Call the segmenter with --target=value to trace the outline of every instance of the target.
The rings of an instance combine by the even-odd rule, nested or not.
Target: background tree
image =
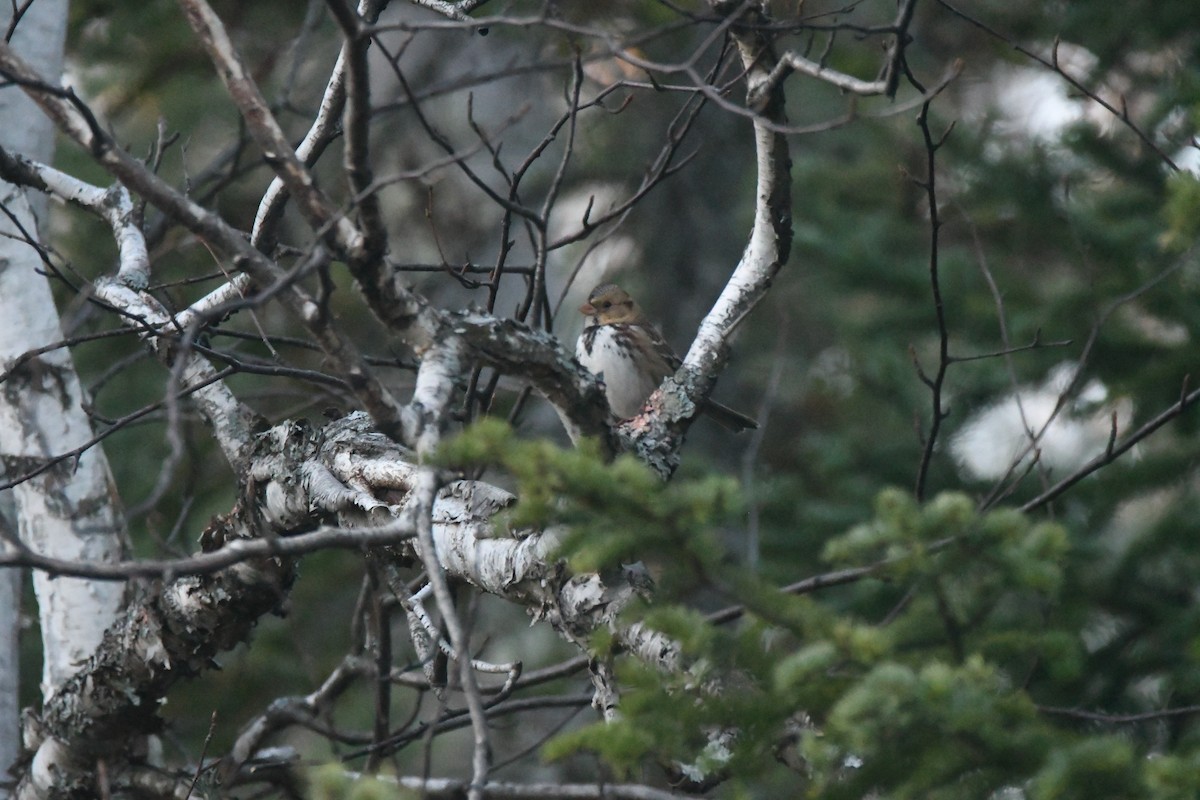
[[[107,452],[135,556],[108,562],[31,548],[29,513],[3,562],[46,577],[75,576],[129,598],[93,656],[49,692],[24,682],[24,752],[13,770],[17,796],[347,795],[397,783],[430,794],[662,797],[688,791],[822,797],[1192,797],[1197,791],[1194,570],[1193,312],[1198,12],[1185,8],[979,3],[967,12],[943,1],[862,4],[371,2],[217,4],[186,0],[123,7],[76,3],[68,43],[69,89],[4,45],[5,94],[27,94],[67,140],[56,160],[6,144],[0,177],[60,201],[39,245],[26,227],[8,237],[56,284],[62,342],[5,353],[5,396],[28,400],[28,375],[69,351],[84,377],[86,401],[61,391],[97,430],[85,443],[46,434],[44,454],[5,459],[5,488],[38,493],[40,480]],[[570,359],[581,299],[594,284],[616,277],[642,299],[686,361],[639,418],[611,421],[597,384]],[[760,429],[737,439],[690,418],[721,373],[720,399],[756,411]],[[42,623],[43,649],[91,646]],[[27,676],[43,655],[26,635]]]
[[[0,345],[7,389],[0,400],[0,442],[4,475],[20,475],[61,450],[84,446],[71,469],[51,469],[10,484],[13,489],[0,495],[0,549],[15,553],[24,548],[67,560],[114,560],[125,549],[119,511],[103,449],[86,447],[94,435],[83,403],[79,378],[67,350],[58,345],[62,337],[50,284],[40,272],[37,217],[45,217],[46,197],[0,182],[5,199],[0,250],[0,316],[7,322],[0,330]],[[123,605],[124,586],[73,579],[57,580],[43,571],[33,575],[41,629],[45,632],[40,687],[47,698],[89,657]],[[0,732],[0,762],[12,764],[18,756],[20,572],[6,569],[0,577]],[[52,75],[61,74],[67,23],[66,2],[44,2],[4,12],[5,41],[37,69]],[[0,146],[47,162],[54,151],[53,124],[20,92],[0,93],[0,118],[5,119]],[[40,358],[31,361],[22,355],[47,348]]]

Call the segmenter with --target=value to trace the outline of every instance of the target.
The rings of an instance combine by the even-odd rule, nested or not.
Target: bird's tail
[[[757,421],[733,409],[711,400],[706,400],[702,408],[702,413],[707,415],[723,427],[736,434],[749,429],[758,429]]]

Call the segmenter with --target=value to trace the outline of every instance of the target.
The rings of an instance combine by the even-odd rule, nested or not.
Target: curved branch
[[[719,0],[713,4],[720,12],[744,15],[745,25],[731,24],[730,31],[746,72],[748,104],[757,112],[754,124],[757,172],[754,221],[744,253],[712,309],[704,319],[678,373],[649,399],[655,413],[645,414],[625,424],[622,429],[637,454],[663,476],[671,474],[678,463],[678,453],[684,434],[700,403],[708,395],[727,356],[729,337],[753,307],[764,297],[771,282],[788,257],[792,239],[791,186],[791,163],[786,138],[772,127],[786,122],[782,82],[770,79],[778,62],[771,39],[759,29],[765,18],[757,9],[746,10],[744,5]]]

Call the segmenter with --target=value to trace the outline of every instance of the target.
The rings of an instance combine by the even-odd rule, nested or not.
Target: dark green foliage
[[[517,478],[521,500],[510,516],[509,525],[573,524],[562,553],[575,568],[598,569],[633,557],[675,556],[661,562],[666,586],[706,587],[747,612],[733,623],[715,625],[677,594],[660,593],[652,604],[626,613],[677,641],[685,668],[668,675],[625,656],[617,660],[623,700],[618,721],[594,724],[555,739],[543,751],[548,758],[563,758],[581,749],[596,752],[621,776],[635,774],[649,761],[726,770],[739,782],[787,781],[776,763],[782,744],[804,763],[803,791],[815,798],[854,798],[874,790],[895,798],[985,797],[1006,787],[1023,787],[1030,798],[1169,797],[1186,772],[1178,762],[1146,761],[1143,741],[1081,726],[1039,709],[1076,685],[1096,682],[1075,596],[1089,554],[1073,552],[1065,528],[1006,509],[980,513],[965,494],[942,494],[922,506],[900,489],[879,494],[872,519],[827,542],[822,559],[831,567],[875,564],[873,572],[843,588],[797,597],[732,564],[718,548],[712,528],[729,523],[737,508],[727,487],[707,481],[662,484],[632,460],[603,464],[591,449],[561,450],[540,441],[522,441],[497,423],[482,423],[443,449],[444,463],[500,465]],[[714,750],[709,737],[719,730],[730,734],[728,754]],[[1163,667],[1130,664],[1140,675]],[[1161,577],[1155,591],[1169,590]],[[607,648],[603,634],[593,646]]]
[[[499,521],[500,527],[537,528],[552,525],[564,526],[563,549],[574,571],[587,572],[614,567],[623,562],[660,557],[685,560],[699,568],[712,565],[719,555],[712,528],[729,519],[738,507],[736,483],[715,475],[695,481],[661,482],[649,468],[627,454],[606,465],[594,443],[585,442],[575,449],[564,449],[543,439],[521,441],[505,423],[489,418],[478,423],[440,448],[438,462],[451,466],[486,465],[503,467],[517,482],[518,503]]]
[[[705,766],[707,731],[735,731],[731,758],[724,766],[742,780],[760,781],[771,771],[788,723],[802,717],[812,721],[794,745],[804,759],[808,797],[857,798],[873,790],[894,798],[981,798],[1008,787],[1024,787],[1031,798],[1170,797],[1169,782],[1186,774],[1182,766],[1148,761],[1133,741],[1098,730],[1087,731],[1038,712],[1037,698],[1084,677],[1084,647],[1078,632],[1060,627],[1070,620],[1070,599],[1061,595],[1069,562],[1065,530],[1006,510],[978,516],[964,496],[944,495],[919,508],[902,492],[888,491],[879,497],[874,520],[831,542],[827,555],[857,563],[885,561],[878,571],[855,586],[845,611],[819,599],[781,595],[776,588],[726,570],[719,578],[725,596],[754,610],[734,626],[711,626],[701,615],[670,604],[647,611],[643,620],[678,640],[692,667],[683,675],[663,675],[642,665],[625,661],[620,672],[624,688],[621,720],[614,724],[599,723],[553,742],[545,753],[556,758],[582,747],[598,752],[620,773],[634,770],[648,759]],[[862,614],[890,596],[893,608],[884,627]]]

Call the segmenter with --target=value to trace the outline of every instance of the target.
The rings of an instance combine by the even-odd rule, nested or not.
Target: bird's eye
[[[612,306],[612,302],[606,300],[601,303],[601,308],[606,309],[610,308]]]

